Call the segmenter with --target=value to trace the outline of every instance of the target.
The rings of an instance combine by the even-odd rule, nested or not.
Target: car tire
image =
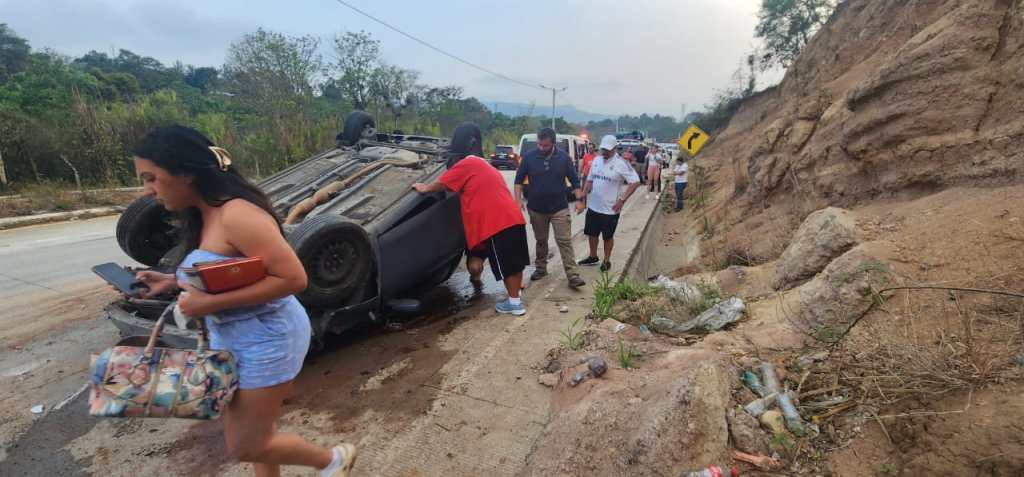
[[[306,270],[309,286],[297,296],[304,304],[312,306],[341,306],[369,283],[374,263],[370,237],[362,226],[343,217],[330,215],[321,215],[304,220],[288,235],[288,240]]]
[[[337,138],[341,146],[353,146],[364,138],[374,137],[376,133],[375,121],[371,115],[362,111],[354,111],[346,117],[343,130]]]
[[[147,266],[157,266],[165,255],[175,246],[178,241],[176,228],[172,223],[173,215],[165,209],[152,197],[147,196],[137,199],[128,205],[118,220],[115,233],[117,242],[121,249],[130,257],[136,261]]]

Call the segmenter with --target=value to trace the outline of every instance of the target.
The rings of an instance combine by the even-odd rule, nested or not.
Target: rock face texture
[[[704,158],[732,163],[739,195],[744,195],[750,205],[777,204],[780,196],[797,196],[816,205],[811,210],[827,205],[848,206],[886,195],[924,195],[952,185],[994,185],[1020,181],[1024,158],[1024,2],[1009,0],[850,0],[840,4],[831,20],[810,43],[779,85],[748,100],[705,153]]]

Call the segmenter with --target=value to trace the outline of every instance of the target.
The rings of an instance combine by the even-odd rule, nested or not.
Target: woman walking
[[[658,146],[654,145],[651,149],[647,156],[647,181],[648,191],[647,198],[649,198],[652,192],[661,193],[661,158]]]
[[[253,285],[221,294],[207,294],[187,284],[179,271],[178,276],[150,271],[139,272],[137,278],[148,287],[144,297],[180,290],[178,304],[184,315],[206,319],[211,348],[231,351],[237,360],[240,385],[225,413],[223,425],[228,450],[237,460],[254,463],[256,477],[280,476],[280,465],[298,465],[320,469],[320,477],[347,477],[356,458],[356,447],[346,443],[330,449],[314,445],[297,435],[277,432],[276,420],[281,416],[283,400],[291,395],[293,380],[300,371],[310,340],[310,323],[305,310],[294,296],[307,286],[305,269],[287,242],[267,196],[232,167],[230,155],[197,131],[180,125],[151,130],[134,152],[134,164],[146,195],[153,196],[164,208],[182,216],[183,239],[190,250],[180,267],[233,257],[261,257],[266,268],[266,277]]]

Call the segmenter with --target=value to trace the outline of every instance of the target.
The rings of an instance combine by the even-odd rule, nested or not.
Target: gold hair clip
[[[231,157],[227,150],[216,146],[210,146],[209,149],[215,156],[219,165],[220,171],[226,172],[231,164]]]

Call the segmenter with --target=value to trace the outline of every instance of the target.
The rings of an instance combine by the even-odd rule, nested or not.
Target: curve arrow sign
[[[701,133],[695,132],[688,138],[687,143],[687,149],[691,150],[692,152],[693,146],[693,141],[700,137]]]

